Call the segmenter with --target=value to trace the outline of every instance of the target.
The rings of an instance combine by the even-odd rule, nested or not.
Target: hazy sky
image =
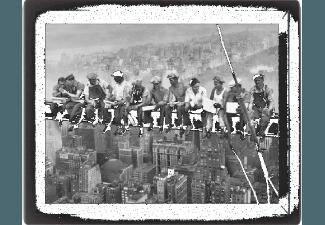
[[[217,34],[217,29],[215,24],[208,25],[196,24],[174,24],[170,25],[144,24],[122,25],[100,24],[92,25],[81,24],[77,25],[69,24],[46,24],[46,57],[50,60],[57,60],[62,52],[71,53],[90,53],[96,51],[115,51],[121,48],[149,43],[164,43],[188,40],[194,38],[213,34]],[[275,25],[221,25],[222,33],[229,33],[247,30],[252,31],[274,31],[276,34],[278,27]]]

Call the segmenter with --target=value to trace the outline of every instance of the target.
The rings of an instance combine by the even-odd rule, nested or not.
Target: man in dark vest
[[[127,107],[126,112],[127,110],[127,114],[132,110],[137,110],[137,114],[138,126],[142,127],[143,125],[143,123],[147,123],[150,118],[150,115],[148,119],[146,114],[145,122],[143,119],[142,111],[143,113],[142,107],[148,104],[149,98],[149,94],[150,96],[149,90],[142,85],[142,80],[138,79],[132,83],[133,86],[131,92],[131,98],[130,103]]]
[[[98,109],[98,116],[99,120],[106,124],[111,122],[110,121],[111,119],[111,115],[108,111],[108,109],[105,109],[104,99],[109,97],[110,95],[110,87],[106,82],[101,79],[99,79],[97,74],[95,73],[91,73],[87,75],[88,82],[85,89],[84,93],[85,95],[85,99],[87,103],[86,112],[86,119],[90,121],[91,122],[96,122],[94,121],[95,113],[95,109]]]
[[[251,98],[250,100],[249,109],[251,121],[252,125],[255,125],[254,119],[260,119],[258,128],[257,129],[256,133],[263,138],[264,136],[265,138],[265,131],[270,121],[270,118],[274,110],[273,94],[273,90],[268,87],[268,86],[264,84],[264,75],[262,74],[257,74],[253,76],[253,79],[255,83],[255,84],[250,91]]]

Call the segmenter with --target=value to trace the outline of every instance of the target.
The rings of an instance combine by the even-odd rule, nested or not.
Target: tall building
[[[122,203],[122,195],[121,191],[122,187],[120,184],[116,183],[109,183],[106,189],[105,198],[105,203],[111,204],[116,203]]]
[[[98,184],[102,182],[101,178],[101,174],[100,170],[99,165],[92,166],[86,163],[85,163],[81,165],[79,171],[79,192],[82,192],[91,193],[96,186]]]
[[[187,141],[161,141],[159,140],[153,143],[153,161],[157,168],[156,170],[157,174],[162,173],[166,173],[169,168],[173,168],[178,165],[185,164],[194,164],[196,160],[196,153],[194,148],[191,142]]]
[[[192,203],[195,204],[201,204],[206,203],[206,185],[204,181],[196,179],[193,179],[192,182],[191,186],[192,194]]]
[[[229,183],[226,181],[216,180],[218,181],[214,181],[210,182],[209,187],[209,201],[210,203],[219,204],[230,204]]]
[[[182,204],[186,204],[187,202],[187,176],[181,174],[177,174],[177,173],[167,178],[167,202],[172,203]]]
[[[81,128],[74,130],[75,134],[82,137],[82,145],[89,149],[96,149],[95,142],[95,132],[94,128],[85,128],[79,127]]]
[[[54,163],[55,163],[56,157],[56,151],[62,148],[61,131],[60,127],[58,126],[58,122],[54,120],[45,120],[46,129],[45,130],[45,141],[46,139],[45,146],[45,151],[46,155],[51,162]]]
[[[158,203],[165,203],[167,200],[167,175],[157,175],[159,176],[155,176],[154,178],[156,186],[157,195]]]
[[[64,136],[62,138],[62,145],[65,147],[75,148],[79,148],[83,146],[82,143],[82,137],[77,135],[73,135],[69,134],[70,135]]]
[[[230,195],[230,203],[233,204],[247,204],[251,203],[251,189],[243,187],[237,186],[233,187],[230,187],[230,191],[229,189]]]
[[[187,176],[187,203],[192,203],[192,186],[191,188],[193,178],[194,176],[196,166],[194,165],[180,165],[175,167],[175,172],[179,173],[177,174],[182,174]]]
[[[153,155],[152,150],[153,138],[150,131],[145,130],[143,134],[140,138],[140,149],[142,149],[143,150],[144,162],[149,163],[153,163]]]
[[[69,148],[65,147],[56,152],[56,167],[57,173],[64,174],[78,174],[81,164],[87,161],[89,165],[95,165],[97,160],[96,151],[92,150],[93,149],[83,150],[81,151],[73,148]]]
[[[155,165],[151,164],[143,164],[142,166],[135,169],[133,173],[133,178],[135,182],[136,183],[141,184],[148,183],[152,184],[153,183],[153,179],[155,175],[156,171],[156,169]]]

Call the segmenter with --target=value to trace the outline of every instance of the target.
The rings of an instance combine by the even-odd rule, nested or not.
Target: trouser
[[[163,105],[161,106],[159,106],[155,109],[159,109],[160,115],[158,120],[157,123],[158,126],[162,126],[164,125],[165,111],[165,106]],[[153,119],[151,116],[152,111],[148,111],[148,114],[149,112],[151,118],[152,118],[152,122],[150,123],[153,123]]]
[[[136,110],[137,110],[137,117],[138,125],[143,125],[143,123],[152,123],[153,121],[153,119],[151,115],[151,111],[143,111],[143,109],[142,107],[138,107]],[[131,110],[135,110],[135,107],[137,105],[129,105],[131,106],[127,107],[126,112],[128,115]]]
[[[188,111],[185,110],[185,105],[179,106],[177,105],[173,107],[171,107],[168,105],[166,105],[165,110],[165,121],[168,125],[172,124],[172,113],[173,109],[176,109],[177,111],[177,124],[175,125],[191,125],[191,123]]]
[[[69,122],[74,123],[72,122],[76,122],[75,120],[76,118],[81,116],[83,104],[82,103],[70,101],[65,104],[64,105],[64,110],[65,108],[68,112],[69,116]]]
[[[242,132],[244,131],[244,127],[246,122],[245,123],[244,115],[241,113],[239,113],[239,121],[237,126],[236,124],[236,130],[242,131]],[[230,128],[233,127],[233,122],[232,118],[238,115],[234,113],[226,113],[226,115]]]
[[[123,120],[125,125],[129,124],[128,123],[128,114],[126,110],[126,105],[121,105],[119,106],[114,109],[114,118],[113,120],[115,125],[122,125],[122,123],[121,122],[123,118]]]
[[[227,127],[228,130],[228,126],[225,125],[227,125],[225,115],[225,110],[223,109],[219,109],[217,112],[218,117],[218,121],[221,128]],[[213,118],[214,114],[210,112],[206,112],[207,121],[206,122],[206,129],[208,130],[212,130],[213,124]]]
[[[202,109],[201,116],[201,121],[204,128],[206,127],[207,123],[207,116],[208,112],[207,112],[203,110]],[[202,106],[198,106],[196,105],[193,107],[189,105],[185,109],[186,112],[190,111],[194,111],[202,108]]]
[[[51,103],[50,108],[52,115],[55,117],[59,111],[60,112],[63,113],[64,109],[64,105],[59,106],[57,103]]]
[[[249,113],[249,115],[252,123],[255,119],[260,119],[259,123],[260,127],[260,133],[264,133],[270,121],[270,116],[271,118],[270,112],[269,110],[264,108],[260,108],[253,106],[253,108]]]
[[[110,123],[111,119],[111,115],[112,116],[110,112],[108,112],[108,108],[105,108],[105,104],[104,101],[100,100],[102,101],[97,101],[95,108],[93,105],[89,104],[86,107],[86,115],[87,119],[92,120],[95,116],[95,109],[98,109],[98,117],[101,119],[103,119],[103,123]]]

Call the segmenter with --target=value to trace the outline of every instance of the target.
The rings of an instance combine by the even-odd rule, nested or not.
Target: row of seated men
[[[219,124],[218,130],[225,134],[230,131],[233,132],[233,125],[232,121],[233,113],[226,113],[227,102],[237,102],[241,100],[246,103],[249,114],[249,121],[245,117],[243,112],[239,106],[236,111],[240,119],[236,126],[238,132],[243,139],[244,126],[248,122],[255,126],[256,124],[256,119],[260,119],[257,134],[264,138],[265,132],[274,109],[273,96],[273,90],[264,84],[264,74],[253,74],[253,85],[249,92],[242,87],[240,79],[237,79],[237,85],[233,80],[228,84],[229,88],[224,87],[225,82],[219,75],[213,78],[214,86],[209,97],[206,89],[200,85],[200,81],[196,78],[191,79],[188,86],[180,81],[177,71],[172,71],[167,74],[170,84],[169,89],[164,88],[161,84],[161,77],[155,76],[151,79],[152,87],[150,90],[143,86],[141,79],[134,80],[132,84],[125,80],[125,74],[121,71],[116,71],[111,75],[114,80],[114,84],[109,84],[99,77],[94,72],[87,75],[88,83],[85,85],[75,79],[74,75],[71,74],[66,77],[60,77],[53,90],[53,97],[60,97],[69,99],[62,106],[58,106],[55,102],[51,105],[51,109],[53,117],[67,109],[69,115],[70,129],[79,121],[84,107],[86,120],[92,122],[95,118],[95,109],[98,109],[98,116],[101,122],[105,124],[111,123],[118,126],[117,133],[121,134],[125,132],[125,128],[128,124],[128,115],[132,109],[137,111],[137,120],[140,127],[145,123],[150,124],[149,129],[153,127],[153,118],[150,111],[143,111],[143,107],[150,105],[154,106],[153,110],[161,112],[158,121],[158,125],[162,131],[164,125],[167,125],[166,133],[174,126],[180,128],[180,135],[187,133],[194,127],[190,119],[189,112],[195,110],[203,108],[203,102],[205,98],[212,100],[215,108],[215,112],[203,110],[201,114],[203,126],[203,136],[210,137],[213,124],[213,116],[217,113]],[[177,113],[177,119],[174,125],[172,122],[172,112],[174,109]],[[114,116],[113,120],[110,112],[109,108],[114,109]],[[86,101],[81,102],[80,98],[83,93]]]

